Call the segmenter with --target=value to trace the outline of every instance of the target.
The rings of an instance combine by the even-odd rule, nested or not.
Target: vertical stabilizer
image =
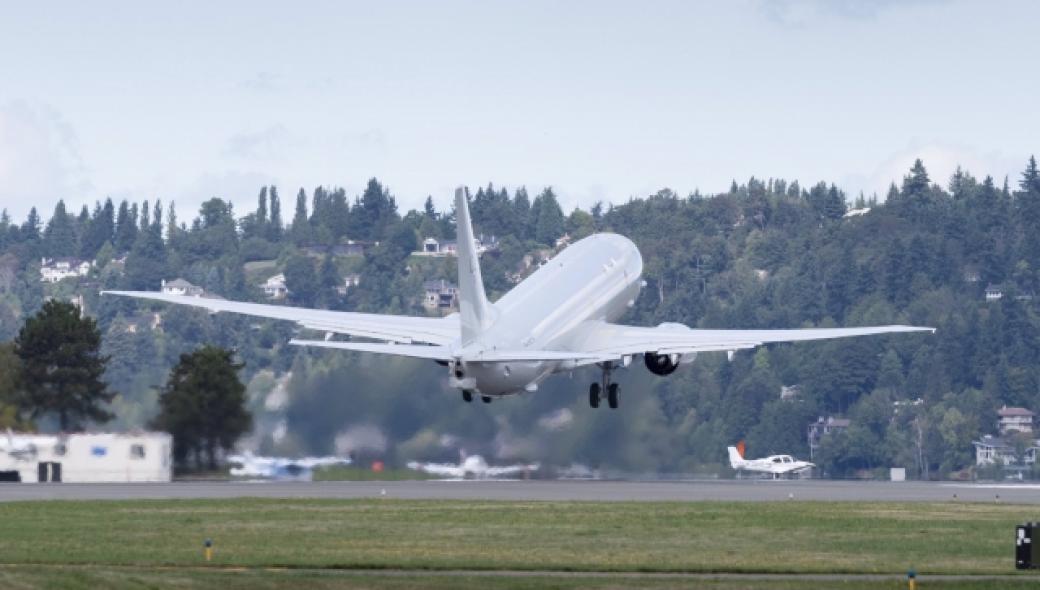
[[[459,292],[459,301],[461,321],[462,345],[473,343],[491,323],[491,309],[485,294],[472,225],[469,212],[465,188],[459,186],[455,193],[455,198]]]
[[[731,468],[736,469],[740,469],[744,465],[745,461],[741,455],[738,451],[736,447],[732,446],[727,447],[728,451]]]

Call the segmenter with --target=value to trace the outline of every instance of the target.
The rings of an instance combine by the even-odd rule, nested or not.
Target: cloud
[[[790,26],[803,26],[819,20],[838,18],[849,20],[873,20],[886,11],[917,5],[941,4],[952,0],[757,0],[756,4],[760,12],[769,20],[779,24]]]
[[[37,204],[44,209],[43,214],[61,198],[76,203],[85,200],[92,188],[85,169],[74,129],[56,110],[46,104],[16,101],[0,106],[0,207],[7,208],[15,219],[22,217],[32,205]]]
[[[234,135],[228,140],[223,151],[223,155],[247,160],[268,162],[283,159],[287,148],[296,143],[284,126],[280,123],[261,130],[253,132],[245,132]]]
[[[236,216],[240,216],[255,208],[257,195],[261,187],[266,185],[277,184],[277,179],[269,175],[257,172],[224,171],[226,172],[208,172],[201,175],[194,181],[178,192],[175,198],[179,220],[189,224],[196,215],[202,203],[214,197],[233,202]]]
[[[889,185],[893,182],[899,186],[916,159],[920,158],[928,171],[931,181],[945,187],[958,166],[981,180],[988,175],[992,176],[998,186],[1002,185],[1006,175],[1013,189],[1020,173],[1024,168],[1027,157],[1011,157],[999,151],[985,151],[959,144],[939,142],[913,142],[905,148],[893,154],[881,162],[868,174],[849,174],[840,182],[851,196],[856,196],[861,190],[868,195],[875,193],[882,199],[886,196]]]
[[[280,75],[265,71],[255,73],[255,75],[239,82],[238,87],[243,90],[254,93],[261,94],[265,94],[275,92],[281,90],[285,87],[284,81]]]

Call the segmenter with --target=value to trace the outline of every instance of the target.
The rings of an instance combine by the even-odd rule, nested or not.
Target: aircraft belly
[[[530,385],[535,384],[551,372],[558,363],[554,362],[514,362],[471,362],[466,364],[466,374],[475,380],[476,388],[482,395],[499,396],[521,393]]]

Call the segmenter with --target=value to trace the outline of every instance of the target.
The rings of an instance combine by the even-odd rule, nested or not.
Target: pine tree
[[[564,234],[565,217],[555,195],[550,187],[545,189],[536,200],[536,205],[531,208],[538,211],[534,234],[537,241],[542,244],[553,245],[556,239]]]
[[[205,346],[191,353],[182,354],[177,365],[173,369],[160,395],[160,412],[152,425],[173,435],[175,460],[184,466],[190,457],[196,466],[216,469],[219,452],[231,449],[238,438],[252,429],[252,416],[246,407],[246,389],[237,374],[244,366],[234,362],[232,352],[215,346]]]
[[[79,250],[74,222],[73,218],[67,214],[64,202],[60,199],[44,232],[43,249],[47,256],[56,257],[76,256]]]
[[[15,351],[22,364],[22,381],[23,397],[20,404],[35,418],[44,415],[56,415],[62,432],[80,428],[86,421],[105,422],[113,417],[103,406],[115,397],[102,380],[108,358],[100,354],[101,336],[94,319],[81,316],[79,308],[70,303],[54,300],[46,301],[40,312],[28,319],[15,340]]]

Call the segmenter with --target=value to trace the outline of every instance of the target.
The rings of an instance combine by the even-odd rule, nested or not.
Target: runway
[[[40,500],[106,500],[235,498],[241,497],[350,499],[369,498],[526,501],[598,501],[607,502],[640,501],[836,501],[934,502],[948,501],[1026,504],[1040,504],[1040,485],[909,482],[859,482],[812,480],[790,481],[747,480],[661,481],[445,481],[426,481],[304,482],[244,482],[206,481],[146,484],[78,484],[62,483],[28,484],[22,483],[0,484],[0,502]]]

